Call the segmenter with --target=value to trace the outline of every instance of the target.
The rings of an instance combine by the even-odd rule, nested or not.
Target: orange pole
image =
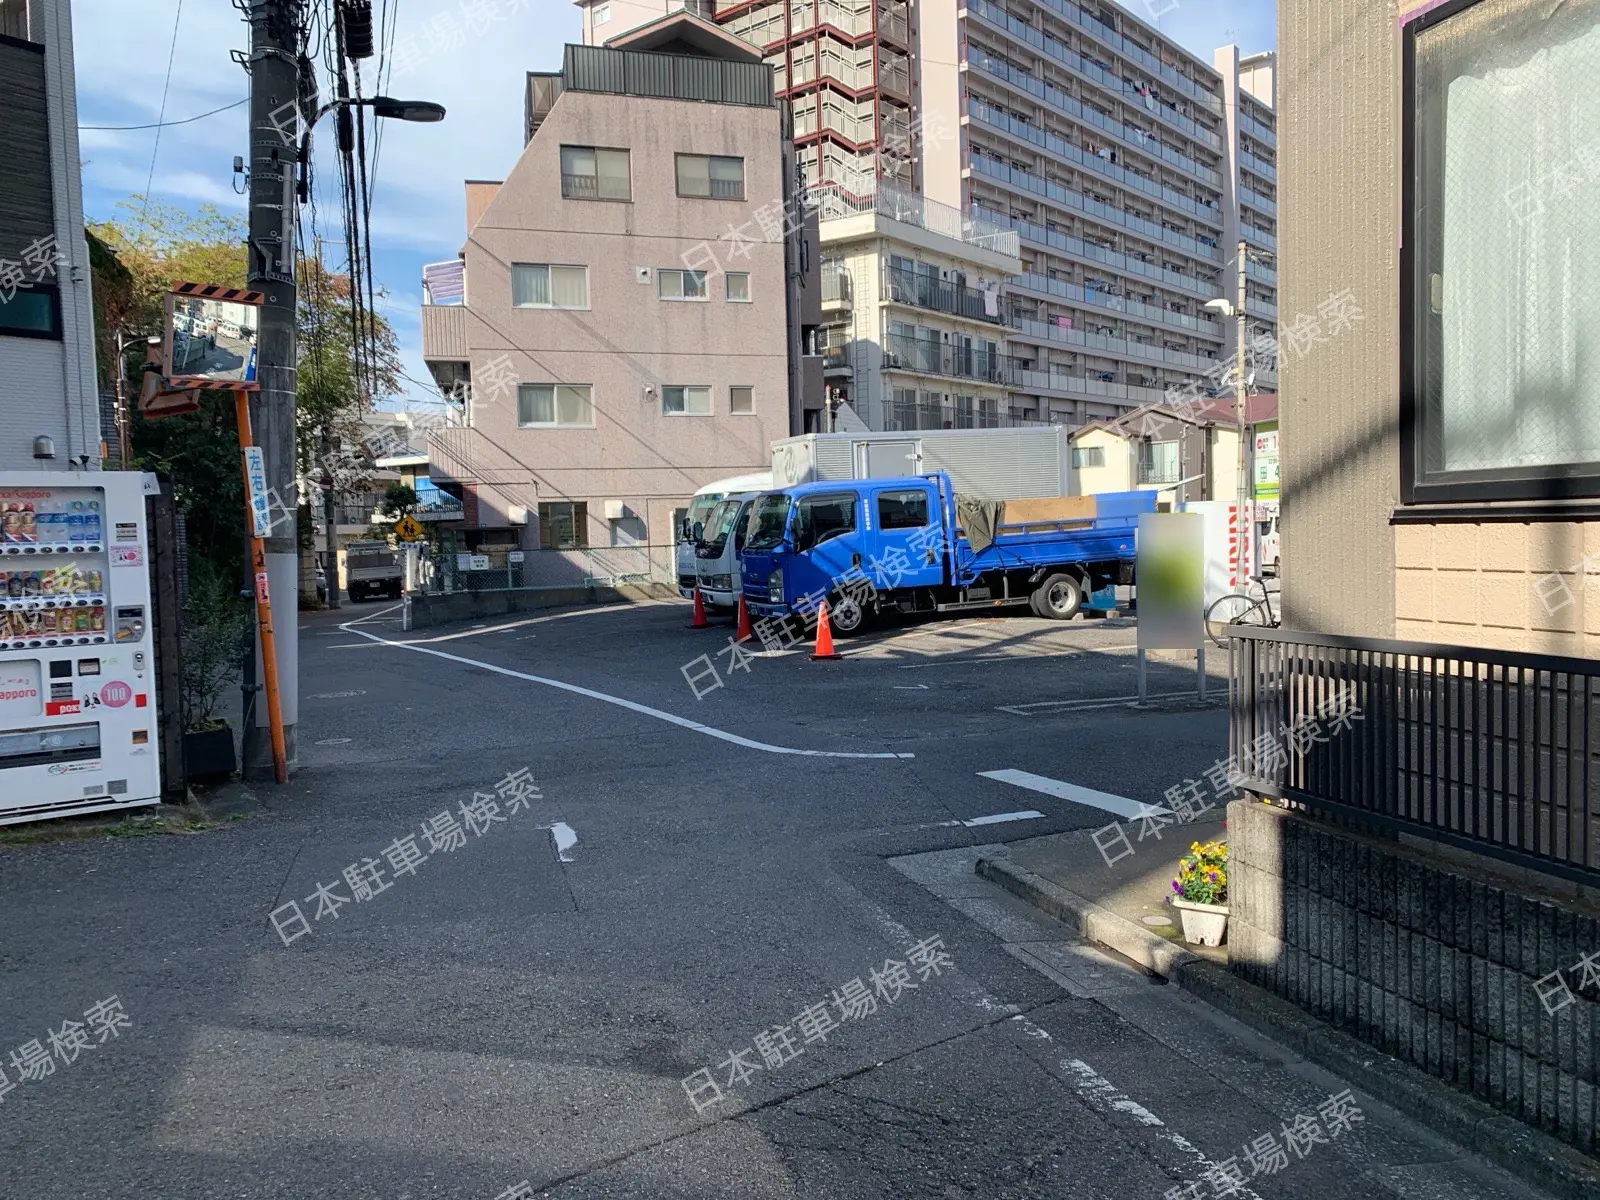
[[[269,721],[275,782],[285,784],[288,778],[285,737],[282,719],[278,676],[263,539],[254,535],[253,513],[247,511],[247,524],[255,589],[256,610]],[[248,466],[244,451],[254,445],[247,391],[235,391],[236,417],[241,454],[241,468],[248,511],[250,490]]]

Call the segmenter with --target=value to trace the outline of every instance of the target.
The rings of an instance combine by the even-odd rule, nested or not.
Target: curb
[[[1478,1153],[1525,1182],[1568,1200],[1587,1200],[1600,1194],[1600,1163],[1580,1151],[1341,1031],[1219,966],[1173,944],[1137,924],[1002,858],[979,858],[975,871],[1090,940],[1102,944],[1169,980],[1201,999],[1447,1138]]]

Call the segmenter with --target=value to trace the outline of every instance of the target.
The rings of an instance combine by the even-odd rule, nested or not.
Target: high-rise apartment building
[[[1020,235],[1021,270],[1002,291],[1011,417],[1075,423],[1115,415],[1200,380],[1209,391],[1232,388],[1218,368],[1233,356],[1236,323],[1204,309],[1208,300],[1237,298],[1236,247],[1248,245],[1246,288],[1253,384],[1261,392],[1275,389],[1276,326],[1274,56],[1224,47],[1205,63],[1126,8],[1101,0],[692,0],[699,11],[756,46],[775,70],[778,93],[794,106],[797,150],[808,180],[868,200],[879,179]],[[579,0],[589,33],[597,10],[635,20],[678,4],[666,0]]]

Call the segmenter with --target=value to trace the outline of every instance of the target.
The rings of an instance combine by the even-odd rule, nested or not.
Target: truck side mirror
[[[701,540],[703,532],[703,523],[699,521],[695,521],[692,526],[692,531],[691,535],[692,539],[697,542]]]

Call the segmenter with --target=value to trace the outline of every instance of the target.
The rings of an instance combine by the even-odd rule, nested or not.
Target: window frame
[[[925,529],[931,524],[935,510],[927,488],[888,488],[877,492],[874,510],[878,527],[880,531]],[[922,520],[916,524],[891,523],[885,520],[884,501],[893,498],[903,503],[905,498],[914,497],[922,503]]]
[[[750,281],[750,271],[728,271],[723,273],[725,278],[725,302],[747,304],[753,302]],[[731,294],[732,280],[736,277],[742,278],[744,282],[744,297],[736,297]]]
[[[11,300],[5,305],[0,305],[1,310],[25,294],[44,297],[48,304],[48,317],[50,328],[44,330],[0,324],[0,337],[11,337],[60,342],[64,340],[64,330],[60,288],[58,284],[47,284],[42,282],[16,288]]]
[[[755,416],[754,396],[754,385],[730,385],[728,389],[728,396],[729,416]],[[745,409],[734,408],[733,392],[742,391],[749,394],[749,407]]]
[[[662,384],[661,389],[661,416],[668,418],[701,418],[715,416],[713,389],[711,385],[670,385]],[[704,411],[693,411],[688,406],[688,394],[692,391],[703,391],[706,396],[706,406]],[[675,391],[682,394],[684,409],[677,411],[670,411],[666,408],[668,391]]]
[[[709,303],[709,272],[683,268],[656,268],[657,300],[671,302]],[[686,275],[699,276],[701,294],[692,296],[686,295],[670,296],[662,294],[664,278],[669,275],[677,275],[680,280],[680,292],[682,288],[682,277]]]
[[[561,198],[588,202],[632,203],[631,152],[629,148],[580,144],[569,144],[563,143],[558,145],[558,173],[560,177]],[[594,196],[576,195],[568,191],[566,180],[569,176],[560,155],[566,150],[588,151],[596,155],[596,171],[594,176],[596,192]],[[623,154],[627,160],[628,195],[624,198],[598,195],[601,178],[598,155],[603,152]],[[573,174],[572,178],[590,178]]]
[[[517,429],[569,430],[591,430],[596,428],[593,388],[592,383],[559,383],[551,381],[519,381],[517,388]],[[522,418],[522,389],[542,387],[552,388],[552,413],[557,419],[550,422],[529,421],[525,423]],[[559,421],[559,402],[556,390],[563,387],[588,389],[588,423],[567,423]]]
[[[537,263],[513,262],[511,266],[512,280],[513,309],[537,309],[563,311],[590,311],[592,307],[592,297],[590,291],[589,268],[587,264],[564,263]],[[547,294],[554,295],[553,280],[548,273],[555,269],[574,269],[583,271],[585,304],[578,306],[558,305],[553,302],[541,304],[537,303],[517,303],[515,299],[515,273],[519,268],[530,269],[542,268],[547,272],[546,283]]]
[[[1078,470],[1103,468],[1105,464],[1105,446],[1072,446],[1072,468]],[[1095,461],[1085,461],[1086,456],[1093,454]]]
[[[606,23],[611,19],[610,4],[606,2],[595,5],[592,10],[592,26],[597,27]]]
[[[539,523],[540,550],[558,551],[588,549],[587,501],[547,501],[538,503],[536,511]],[[550,528],[548,513],[556,508],[565,508],[573,530],[573,542],[569,545],[555,546],[553,538],[546,538]]]
[[[1426,515],[1405,511],[1432,504],[1457,505],[1488,501],[1539,501],[1600,498],[1600,461],[1426,474],[1423,464],[1429,435],[1426,398],[1420,380],[1424,354],[1419,306],[1429,303],[1428,289],[1418,285],[1417,272],[1426,266],[1426,215],[1421,206],[1439,185],[1424,190],[1419,175],[1418,110],[1417,36],[1469,11],[1483,0],[1446,0],[1436,8],[1422,12],[1403,26],[1401,36],[1401,225],[1399,315],[1399,374],[1400,508],[1394,512],[1394,520],[1426,519]],[[1571,514],[1557,509],[1520,511],[1523,520],[1570,519]]]
[[[795,498],[793,505],[793,532],[796,552],[804,552],[845,533],[855,533],[863,527],[856,506],[861,498],[855,492],[836,492],[802,496]],[[827,502],[837,502],[842,500],[849,501],[850,523],[846,526],[840,526],[830,530],[823,538],[814,538],[802,546],[802,541],[805,531],[805,521],[804,514],[808,508]]]
[[[674,160],[674,176],[675,190],[678,197],[728,202],[745,202],[747,195],[747,183],[744,156],[722,155],[688,152],[676,152]],[[739,163],[739,190],[736,196],[716,196],[711,176],[711,163],[716,160]],[[685,159],[705,159],[707,164],[708,190],[705,194],[683,192],[680,162]]]

